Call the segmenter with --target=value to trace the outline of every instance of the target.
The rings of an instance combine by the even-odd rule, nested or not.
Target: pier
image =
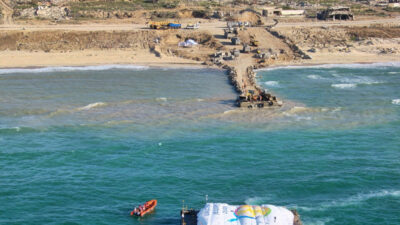
[[[211,56],[211,62],[221,68],[226,69],[230,81],[238,95],[236,103],[238,107],[251,109],[258,108],[270,108],[283,106],[283,102],[260,86],[256,83],[256,69],[263,68],[276,61],[285,61],[294,57],[293,51],[287,43],[271,34],[268,30],[271,27],[231,27],[227,24],[228,28],[223,29],[223,35],[217,35],[225,50],[217,52]]]
[[[201,210],[187,209],[182,209],[180,212],[181,220],[180,225],[198,225],[198,215],[200,211]],[[303,225],[299,213],[294,209],[289,210],[292,212],[294,217],[293,221],[293,225]]]

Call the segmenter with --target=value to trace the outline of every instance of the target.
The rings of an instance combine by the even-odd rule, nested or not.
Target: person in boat
[[[135,207],[134,212],[133,210],[134,214],[134,215],[139,216],[140,216],[140,208],[139,207]]]
[[[143,212],[145,211],[145,206],[144,205],[140,205],[139,208],[138,215],[139,215]]]

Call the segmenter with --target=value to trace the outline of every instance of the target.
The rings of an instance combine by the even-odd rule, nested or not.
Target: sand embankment
[[[22,30],[20,23],[12,26],[1,26],[0,41],[0,68],[10,67],[64,66],[75,66],[105,64],[134,64],[167,67],[198,66],[210,60],[209,56],[219,50],[226,52],[235,49],[241,49],[242,45],[236,46],[230,45],[230,40],[223,37],[223,21],[203,23],[200,30],[177,30],[159,31],[144,29],[144,26],[124,24],[120,25],[99,24],[61,25],[63,24],[41,26],[37,25],[24,25]],[[238,80],[239,85],[243,86],[246,80],[243,74],[249,66],[264,67],[276,65],[311,64],[342,63],[362,63],[399,61],[400,55],[400,30],[399,26],[376,25],[373,19],[373,25],[365,27],[350,27],[351,23],[337,24],[312,22],[312,26],[308,26],[304,23],[296,24],[279,23],[273,30],[286,38],[281,40],[262,27],[251,28],[242,32],[239,35],[243,43],[248,43],[252,36],[259,41],[261,50],[275,54],[275,59],[260,60],[254,57],[254,53],[242,54],[234,60],[224,61],[224,65],[236,67],[239,73]],[[201,44],[194,48],[180,48],[176,45],[187,38],[194,39]],[[310,59],[301,59],[288,43],[293,44],[312,58]],[[369,21],[362,21],[364,26]],[[208,66],[216,66],[209,62]]]
[[[131,64],[158,67],[172,68],[191,67],[200,67],[204,66],[201,62],[193,60],[172,56],[157,57],[147,50],[85,50],[81,51],[61,52],[51,52],[47,53],[43,52],[15,51],[0,51],[0,68],[36,67],[59,66],[81,66],[94,65],[117,64]]]
[[[64,65],[69,66],[105,64],[136,64],[166,67],[199,66],[204,62],[213,49],[217,44],[210,33],[202,31],[188,31],[184,30],[164,31],[145,30],[123,31],[73,31],[59,30],[31,31],[27,30],[21,31],[9,30],[0,33],[0,67],[27,67]],[[176,44],[188,38],[194,39],[201,44],[193,48],[179,48]]]

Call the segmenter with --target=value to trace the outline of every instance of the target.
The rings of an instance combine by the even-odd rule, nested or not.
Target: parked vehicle
[[[199,23],[194,23],[196,24],[188,24],[186,27],[186,29],[199,29],[200,25]]]

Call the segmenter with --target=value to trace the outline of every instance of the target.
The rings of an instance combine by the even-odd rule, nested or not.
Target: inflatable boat
[[[153,199],[153,200],[148,201],[144,204],[137,207],[135,209],[131,211],[130,215],[133,216],[135,215],[136,216],[142,217],[147,214],[153,211],[155,208],[157,204],[157,200]]]

